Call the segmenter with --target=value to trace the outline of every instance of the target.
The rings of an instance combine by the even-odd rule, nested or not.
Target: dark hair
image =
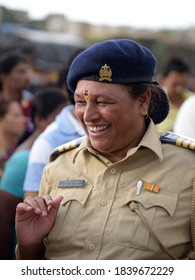
[[[162,72],[163,75],[166,76],[171,72],[174,71],[174,72],[183,73],[189,73],[191,72],[189,66],[184,61],[179,58],[173,58],[169,60],[165,66]]]
[[[59,88],[53,86],[50,86],[42,88],[34,92],[33,96],[31,114],[31,122],[28,123],[29,129],[26,129],[26,130],[19,139],[17,145],[18,146],[22,143],[32,134],[34,130],[36,125],[35,122],[35,117],[38,116],[44,119],[46,119],[57,107],[59,105],[64,103],[64,107],[66,105],[67,101],[67,100],[63,93]]]
[[[15,51],[10,51],[4,54],[5,55],[0,56],[0,75],[3,74],[9,74],[15,66],[21,63],[27,63],[27,62],[25,58],[21,52]],[[0,90],[2,90],[2,83],[0,79]]]
[[[34,95],[32,105],[32,109],[31,116],[33,124],[36,116],[39,116],[45,119],[56,109],[58,105],[68,102],[62,91],[58,88],[53,86],[48,86],[50,87],[45,87],[35,92]]]
[[[86,49],[82,47],[76,47],[72,52],[69,57],[67,63],[67,65],[59,71],[58,75],[58,79],[57,86],[61,88],[64,85],[62,84],[66,84],[68,74],[70,66],[75,57],[83,51]],[[67,89],[68,96],[71,103],[71,104],[75,104],[74,97],[70,91],[69,91],[68,87],[66,87]]]
[[[68,69],[69,68],[65,67],[61,69],[58,74],[58,80],[56,86],[59,86],[57,87],[62,88],[63,85],[66,84],[66,81],[68,73]]]
[[[153,120],[154,124],[157,124],[162,122],[167,116],[169,112],[169,102],[168,97],[164,89],[155,81],[152,83],[133,83],[126,85],[127,88],[129,93],[132,97],[136,99],[140,96],[147,90],[149,89],[151,92],[151,99],[148,111],[149,117]]]
[[[19,52],[8,52],[6,53],[0,57],[0,74],[2,73],[9,74],[15,66],[19,64],[20,63],[27,63],[27,62],[24,56]]]

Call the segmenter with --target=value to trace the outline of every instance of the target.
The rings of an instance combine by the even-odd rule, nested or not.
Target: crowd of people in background
[[[156,126],[160,133],[161,132],[168,131],[173,131],[175,121],[179,110],[184,101],[189,97],[193,95],[193,93],[189,89],[191,76],[191,72],[189,67],[187,63],[180,58],[171,58],[165,65],[163,71],[162,69],[162,73],[159,74],[158,80],[161,85],[165,88],[168,94],[170,103],[170,109],[169,113],[167,117],[163,122]]]
[[[23,200],[26,191],[31,194],[38,193],[43,168],[47,164],[50,154],[57,146],[74,139],[84,134],[82,129],[74,115],[74,101],[70,96],[66,84],[66,79],[71,61],[77,53],[84,49],[78,47],[73,54],[64,61],[64,67],[58,72],[58,78],[55,83],[53,81],[45,83],[39,79],[37,86],[32,75],[32,67],[21,50],[9,51],[0,57],[0,225],[0,241],[2,244],[2,249],[0,253],[0,259],[15,259],[15,247],[16,243],[15,228],[15,210],[18,203]]]
[[[39,192],[39,188],[44,167],[48,163],[50,154],[58,146],[84,135],[84,130],[75,116],[74,109],[74,101],[67,88],[66,81],[71,60],[83,49],[79,47],[72,57],[65,58],[65,62],[66,66],[58,73],[58,78],[56,84],[47,84],[35,87],[31,84],[32,78],[32,69],[25,57],[19,50],[10,52],[0,56],[0,226],[0,240],[1,246],[0,255],[0,259],[15,259],[15,247],[16,243],[15,226],[15,213],[16,205],[28,195],[37,196]],[[180,58],[171,58],[166,64],[164,69],[157,77],[157,79],[167,92],[170,103],[170,112],[166,119],[160,124],[156,126],[157,130],[161,133],[168,131],[173,131],[180,134],[195,138],[195,112],[194,108],[195,100],[195,94],[190,88],[190,81],[192,74],[188,65]]]

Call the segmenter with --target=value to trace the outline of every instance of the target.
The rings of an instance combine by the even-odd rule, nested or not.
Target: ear
[[[139,100],[140,111],[143,116],[145,116],[148,111],[150,103],[151,97],[151,92],[149,88],[148,90],[146,90],[140,97],[139,95],[138,102]]]

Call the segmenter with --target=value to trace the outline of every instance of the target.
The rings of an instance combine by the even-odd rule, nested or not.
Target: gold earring
[[[147,112],[144,117],[145,120],[149,118],[149,116],[148,112]]]

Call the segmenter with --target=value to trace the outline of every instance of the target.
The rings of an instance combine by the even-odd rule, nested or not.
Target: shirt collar
[[[159,135],[152,120],[151,119],[148,128],[140,142],[136,147],[128,149],[127,156],[128,157],[132,155],[141,147],[145,147],[149,149],[155,153],[158,157],[161,162],[163,159],[162,147]],[[82,141],[76,152],[74,157],[74,161],[75,161],[77,156],[81,151],[85,151],[87,150],[91,153],[97,156],[99,155],[99,153],[93,149],[90,142],[88,137],[86,136],[84,136]]]
[[[143,147],[145,147],[151,150],[158,156],[161,161],[163,160],[163,156],[162,147],[160,139],[160,135],[157,131],[155,126],[152,120],[150,120],[150,123],[146,132],[143,137],[138,146],[138,148],[142,146]]]

